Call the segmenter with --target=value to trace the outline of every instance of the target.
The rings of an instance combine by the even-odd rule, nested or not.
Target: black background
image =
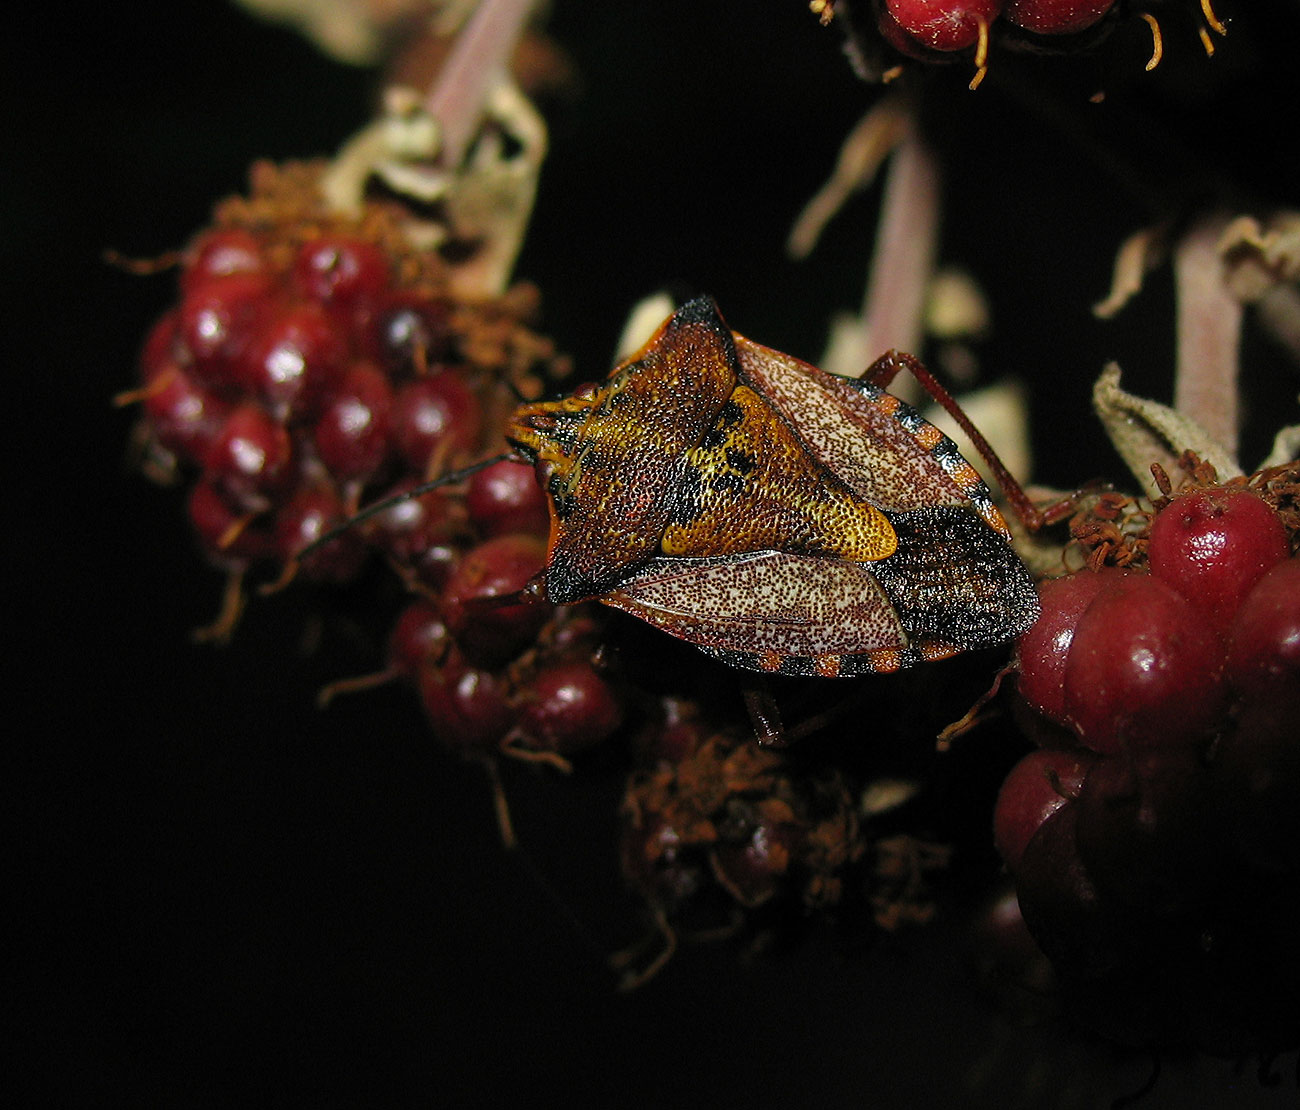
[[[147,257],[183,243],[256,159],[326,155],[369,117],[375,75],[329,62],[303,41],[218,2],[145,2],[45,13],[6,42],[3,71],[12,145],[0,171],[8,353],[7,569],[13,857],[8,905],[25,938],[10,954],[19,987],[10,1003],[32,1105],[499,1104],[521,1083],[531,1098],[642,1106],[877,1105],[1100,1106],[1143,1083],[1151,1064],[1048,1024],[1021,1029],[988,1006],[971,984],[962,931],[954,921],[849,955],[816,929],[795,951],[744,963],[727,945],[689,947],[640,992],[617,995],[602,958],[639,935],[636,902],[622,889],[614,846],[619,776],[603,764],[572,781],[506,768],[523,854],[500,851],[483,775],[436,750],[407,690],[390,689],[313,708],[318,685],[374,666],[376,646],[363,631],[303,650],[320,597],[290,594],[253,604],[230,649],[191,646],[187,633],[214,613],[221,583],[193,551],[176,492],[151,487],[126,465],[130,416],[109,404],[130,383],[140,336],[173,295],[170,277],[131,277],[103,263],[105,247]],[[603,373],[628,306],[660,285],[713,292],[737,331],[815,360],[831,313],[860,302],[878,191],[855,200],[807,264],[784,261],[780,245],[795,213],[828,172],[840,140],[877,94],[851,77],[836,43],[797,2],[559,2],[549,25],[581,74],[581,97],[553,110],[551,153],[519,274],[542,287],[547,329],[589,378]],[[1211,66],[1195,43],[1169,44],[1167,70],[1143,84],[1141,37],[1116,36],[1124,78],[1104,104],[1048,122],[1008,72],[967,95],[964,74],[941,73],[926,112],[947,169],[945,257],[970,267],[990,292],[997,324],[984,364],[1026,379],[1035,398],[1038,477],[1063,485],[1118,470],[1087,407],[1088,386],[1105,359],[1118,358],[1139,388],[1167,395],[1173,361],[1167,271],[1114,323],[1092,320],[1119,239],[1203,188],[1231,186],[1242,200],[1296,200],[1295,7],[1237,1],[1238,25]],[[1293,1105],[1294,1086],[1266,1091],[1226,1061],[1169,1059],[1147,1106]],[[1250,459],[1260,454],[1296,389],[1265,342],[1252,339]],[[1106,138],[1104,158],[1070,131]]]

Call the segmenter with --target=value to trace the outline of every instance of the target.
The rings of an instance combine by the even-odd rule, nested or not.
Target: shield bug
[[[550,501],[551,531],[541,590],[554,604],[594,599],[633,614],[733,666],[758,671],[833,677],[887,671],[1012,639],[1035,621],[1038,607],[1032,579],[1011,547],[1009,530],[984,483],[953,443],[911,408],[871,381],[842,378],[730,332],[711,299],[699,298],[681,307],[637,354],[615,368],[606,380],[560,400],[523,405],[505,432],[514,449],[536,463]]]
[[[505,433],[517,456],[534,463],[549,500],[550,530],[545,567],[531,588],[558,605],[593,599],[624,610],[740,669],[829,677],[881,673],[1008,641],[1027,629],[1039,614],[1034,582],[1011,546],[1009,530],[985,484],[950,439],[880,385],[906,364],[932,385],[934,380],[909,356],[890,354],[864,380],[842,378],[730,332],[711,298],[698,298],[678,309],[637,354],[615,367],[606,380],[559,399],[520,406]],[[1034,515],[1023,495],[997,463],[1022,512]],[[993,453],[961,416],[982,452]]]

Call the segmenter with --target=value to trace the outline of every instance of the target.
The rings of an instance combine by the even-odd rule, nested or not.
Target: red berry
[[[420,473],[425,472],[436,449],[441,451],[443,459],[470,450],[477,445],[482,433],[482,413],[478,399],[460,375],[449,371],[427,376],[405,384],[396,393],[392,417],[394,439],[398,449],[411,468]]]
[[[1097,757],[1079,748],[1071,751],[1045,749],[1030,752],[1014,766],[1000,788],[994,811],[994,844],[1009,870],[1016,871],[1027,844],[1042,824],[1062,806],[1078,797],[1084,778]]]
[[[545,533],[549,530],[549,515],[547,497],[537,481],[534,466],[505,459],[474,474],[468,481],[465,502],[470,519],[486,537],[512,532]]]
[[[1197,611],[1168,585],[1149,575],[1131,574],[1112,578],[1081,615],[1064,670],[1064,715],[1091,750],[1109,754],[1128,747],[1148,748],[1197,743],[1205,738],[1221,719],[1227,702],[1222,685],[1223,647]]]
[[[365,333],[365,350],[391,373],[424,375],[450,352],[450,307],[447,302],[409,291],[395,291],[384,297],[378,305]]]
[[[454,650],[441,658],[429,658],[418,672],[419,693],[425,712],[435,736],[448,747],[461,751],[496,752],[514,722],[504,682],[489,671],[471,666]]]
[[[1006,0],[1003,15],[1009,22],[1037,34],[1053,35],[1074,33],[1086,29],[1100,20],[1115,4],[1117,0]]]
[[[275,529],[277,552],[283,563],[296,558],[302,549],[320,539],[325,532],[347,520],[347,511],[337,494],[325,484],[314,484],[300,489],[276,512]],[[350,529],[313,551],[302,561],[301,569],[310,579],[341,584],[355,578],[365,561],[368,552],[364,542]]]
[[[623,721],[622,706],[613,688],[585,660],[551,664],[540,670],[532,679],[520,702],[519,726],[528,747],[570,755],[598,745],[615,733]]]
[[[142,401],[154,435],[161,445],[188,461],[197,463],[203,460],[228,416],[231,405],[197,384],[176,362],[168,360],[145,368],[147,387]]]
[[[507,662],[529,645],[549,618],[552,607],[532,596],[517,596],[545,566],[546,544],[536,536],[510,534],[485,541],[460,557],[446,583],[443,600],[447,622],[467,658],[487,667]]]
[[[242,388],[259,400],[282,421],[312,412],[343,372],[348,356],[348,347],[344,334],[320,306],[307,302],[287,305],[263,318],[247,349],[237,363],[236,373]]]
[[[387,291],[389,283],[389,268],[387,258],[381,248],[374,243],[342,235],[327,234],[305,242],[300,248],[294,262],[293,273],[296,284],[305,296],[329,307],[350,310],[376,302]]]
[[[1065,723],[1064,676],[1066,663],[1079,619],[1104,585],[1121,572],[1110,567],[1099,572],[1083,571],[1063,577],[1040,582],[1038,589],[1041,606],[1040,618],[1017,642],[1018,692],[1028,703],[1053,721]]]
[[[287,488],[294,475],[292,444],[287,430],[256,404],[245,402],[231,411],[215,436],[204,458],[205,472],[231,504],[243,510],[264,510],[272,499]]]
[[[741,821],[740,839],[729,836],[713,846],[710,855],[716,878],[741,905],[755,908],[779,893],[781,882],[789,871],[792,855],[802,838],[797,824],[776,820],[756,807],[746,807],[748,820]]]
[[[179,309],[179,332],[194,375],[200,384],[229,391],[236,391],[240,385],[236,372],[237,361],[253,339],[263,316],[271,310],[272,280],[261,271],[217,276],[196,285],[185,294]]]
[[[402,610],[390,634],[388,654],[391,665],[398,674],[413,677],[426,662],[436,664],[446,653],[450,645],[449,634],[439,609],[428,601],[421,599],[411,603]]]
[[[996,19],[1002,7],[1002,0],[886,0],[887,11],[902,29],[924,46],[944,52],[964,49],[975,44],[979,37],[981,25],[985,30]]]
[[[1292,722],[1300,718],[1300,559],[1287,559],[1262,576],[1242,603],[1232,624],[1225,676],[1236,692],[1250,701],[1269,705],[1279,719],[1292,715]]]
[[[187,252],[180,282],[182,292],[188,292],[211,279],[237,274],[266,271],[267,265],[261,240],[252,232],[241,228],[220,228],[205,233],[195,241]]]
[[[393,393],[388,377],[371,363],[359,362],[348,368],[332,391],[315,426],[313,434],[317,455],[335,478],[342,482],[371,480],[387,460],[390,452]]]
[[[449,575],[457,553],[457,546],[467,531],[458,503],[452,500],[442,490],[434,490],[415,498],[404,500],[386,509],[365,525],[365,533],[369,541],[401,566],[412,569],[426,585],[441,588]],[[383,493],[380,498],[388,498],[412,489],[418,484],[414,478],[405,478]]]
[[[187,504],[188,515],[206,553],[220,562],[234,564],[257,560],[269,560],[275,556],[275,540],[263,523],[253,519],[253,514],[234,511],[210,481],[200,479],[191,489]]]
[[[1198,752],[1176,747],[1100,759],[1090,769],[1078,797],[1077,843],[1081,859],[1103,896],[1147,913],[1187,913],[1201,907],[1219,880],[1224,839],[1219,814],[1211,802],[1210,779]]]
[[[1148,553],[1151,573],[1171,585],[1207,615],[1216,631],[1225,632],[1243,598],[1266,572],[1289,556],[1288,535],[1278,514],[1254,492],[1235,488],[1196,489],[1176,497],[1155,516],[1151,529]]]

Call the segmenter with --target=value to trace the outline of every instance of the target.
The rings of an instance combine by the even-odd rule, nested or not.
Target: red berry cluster
[[[986,39],[999,19],[1014,29],[1048,37],[1078,34],[1096,25],[1116,6],[1117,0],[877,0],[877,23],[881,36],[891,46],[906,56],[924,58],[931,52],[945,53],[964,50]]]
[[[1114,1034],[1145,1041],[1192,1041],[1231,1051],[1289,1045],[1300,1033],[1300,967],[1286,923],[1300,907],[1300,580],[1300,565],[1281,515],[1252,489],[1241,486],[1195,488],[1169,500],[1154,516],[1145,545],[1148,569],[1105,567],[1042,583],[1042,619],[1018,642],[1019,695],[1038,715],[1033,726],[1042,747],[1021,759],[1000,790],[995,812],[995,844],[1015,880],[1025,921],[1068,985],[1073,1001]]]
[[[485,753],[507,742],[552,753],[569,753],[601,741],[619,727],[623,711],[613,688],[589,662],[595,637],[591,622],[519,594],[543,566],[549,515],[531,467],[507,460],[475,473],[463,488],[410,499],[317,548],[298,565],[297,554],[363,505],[498,449],[500,425],[521,391],[535,392],[551,364],[549,346],[521,326],[527,296],[471,306],[456,301],[437,256],[408,249],[394,214],[375,207],[353,220],[325,213],[309,168],[258,166],[252,198],[230,200],[181,258],[179,303],[154,327],[141,357],[142,434],[153,471],[193,478],[188,501],[190,519],[208,558],[237,576],[259,564],[286,582],[290,571],[329,585],[354,580],[377,554],[417,596],[395,621],[385,675],[415,682],[437,736],[458,751]],[[217,634],[230,632],[230,614]]]

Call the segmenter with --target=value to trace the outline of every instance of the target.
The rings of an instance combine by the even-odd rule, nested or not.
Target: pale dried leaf
[[[924,322],[927,333],[936,339],[949,340],[984,337],[990,329],[990,314],[986,299],[976,280],[967,271],[950,266],[941,268],[932,276],[927,291]]]
[[[1293,425],[1283,428],[1276,434],[1272,448],[1269,455],[1260,465],[1261,470],[1271,467],[1283,466],[1300,459],[1300,425]]]
[[[1161,264],[1166,257],[1168,226],[1164,223],[1136,231],[1123,242],[1116,256],[1110,291],[1107,296],[1093,307],[1094,314],[1102,318],[1111,318],[1142,288],[1146,274]]]
[[[1215,467],[1221,480],[1239,476],[1243,473],[1232,455],[1196,422],[1165,405],[1130,394],[1120,388],[1121,369],[1114,362],[1105,368],[1094,386],[1093,395],[1094,408],[1114,446],[1143,490],[1150,495],[1158,494],[1149,469],[1157,462],[1170,474],[1176,471],[1178,459],[1189,450]]]
[[[632,309],[628,316],[617,344],[615,362],[622,362],[644,346],[668,317],[672,315],[677,306],[669,294],[661,291],[642,298]]]
[[[1275,215],[1264,226],[1253,216],[1239,216],[1226,226],[1217,245],[1226,267],[1226,280],[1234,295],[1244,302],[1256,302],[1276,285],[1300,281],[1300,212],[1283,212]]]
[[[885,160],[901,139],[908,125],[908,114],[896,99],[888,98],[877,103],[852,130],[842,145],[837,163],[829,179],[808,203],[800,214],[787,240],[787,252],[792,258],[801,259],[811,253],[827,223],[836,215],[852,194],[870,183]]]
[[[859,803],[859,814],[865,818],[871,818],[894,810],[904,805],[918,795],[921,788],[915,780],[895,778],[879,778],[868,783],[863,790]]]
[[[433,0],[237,0],[243,7],[265,20],[294,26],[321,50],[337,60],[357,65],[372,64],[380,60],[392,28],[416,14],[442,7],[456,7],[455,3],[440,5]]]

